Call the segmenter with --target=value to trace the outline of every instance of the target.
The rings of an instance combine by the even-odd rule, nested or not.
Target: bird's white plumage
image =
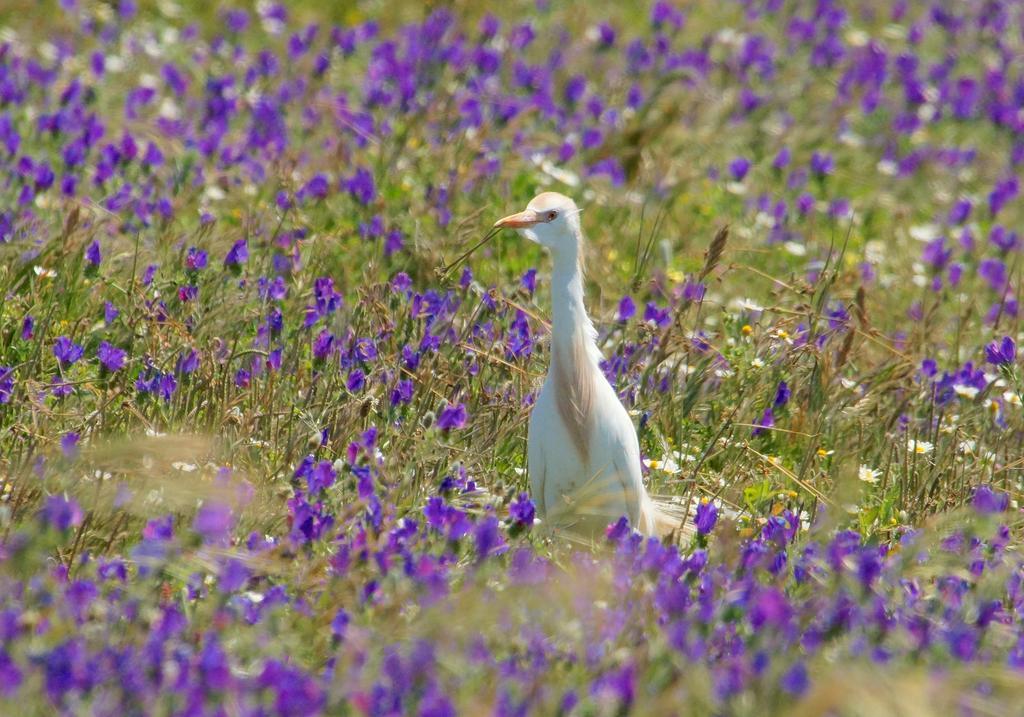
[[[530,416],[528,445],[528,469],[531,494],[542,518],[551,525],[587,535],[598,535],[609,524],[625,514],[635,528],[648,535],[664,534],[676,527],[674,521],[660,513],[643,486],[638,439],[631,419],[599,367],[600,353],[596,345],[596,333],[584,307],[583,287],[582,236],[577,207],[570,198],[549,191],[533,199],[526,210],[499,221],[496,225],[519,229],[524,235],[548,248],[553,258],[551,293],[552,305],[551,365]]]

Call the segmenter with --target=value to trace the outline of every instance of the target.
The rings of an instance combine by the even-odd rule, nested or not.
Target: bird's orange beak
[[[506,229],[506,228],[515,229],[529,228],[540,222],[535,212],[529,210],[525,210],[521,212],[507,216],[497,221],[494,225],[495,228]]]

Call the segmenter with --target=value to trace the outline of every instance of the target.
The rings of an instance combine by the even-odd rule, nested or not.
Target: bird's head
[[[579,216],[580,210],[571,198],[555,192],[545,192],[534,197],[523,211],[500,219],[494,226],[501,229],[516,229],[525,237],[554,251],[576,248],[580,231]]]

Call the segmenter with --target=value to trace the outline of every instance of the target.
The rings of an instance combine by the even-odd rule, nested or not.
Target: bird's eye
[[[547,218],[549,222],[554,220],[557,216],[557,212],[553,210],[548,212]]]

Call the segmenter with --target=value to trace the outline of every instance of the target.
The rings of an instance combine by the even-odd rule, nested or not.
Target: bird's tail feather
[[[686,503],[679,502],[680,499],[645,495],[641,507],[641,514],[638,529],[645,534],[662,538],[669,537],[676,541],[682,541],[689,540],[694,534],[692,517]]]

